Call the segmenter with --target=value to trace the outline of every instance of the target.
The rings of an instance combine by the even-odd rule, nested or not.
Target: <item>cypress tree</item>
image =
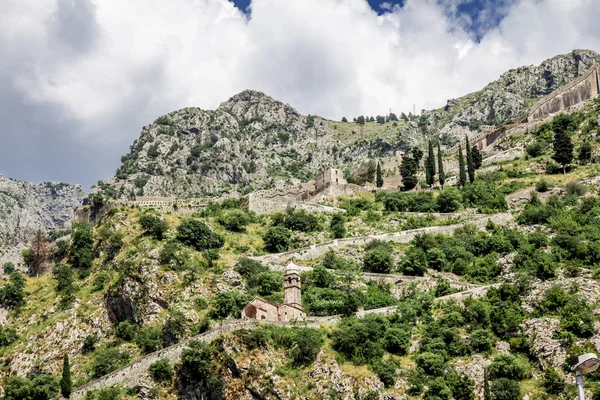
[[[426,164],[426,180],[428,185],[432,186],[435,182],[436,167],[435,166],[435,155],[433,150],[433,146],[431,140],[430,140],[428,144],[428,156]]]
[[[410,157],[404,157],[401,164],[400,169],[400,173],[402,177],[403,189],[406,190],[411,190],[417,185],[418,181],[416,177],[417,168],[416,163],[414,158]]]
[[[60,381],[60,388],[62,396],[66,398],[70,397],[72,390],[72,383],[70,369],[69,359],[67,354],[65,354],[63,360],[63,366],[62,377]]]
[[[482,164],[482,155],[476,145],[474,145],[471,149],[473,164],[474,169],[476,170],[480,168]]]
[[[573,145],[569,136],[566,130],[560,130],[555,133],[553,145],[554,153],[552,157],[555,161],[562,165],[563,169],[563,174],[567,173],[566,172],[566,165],[570,164],[573,158]]]
[[[473,158],[471,150],[469,143],[468,136],[465,136],[466,141],[466,145],[467,167],[469,180],[472,184],[475,178],[475,171],[473,162]]]
[[[379,161],[377,165],[376,176],[376,185],[378,188],[382,187],[384,182],[383,179],[382,170],[380,162]]]
[[[578,158],[580,163],[583,164],[589,163],[592,157],[592,149],[591,145],[588,141],[584,141],[586,142],[583,142],[579,149],[579,154]]]
[[[465,162],[464,157],[462,151],[462,145],[459,145],[458,151],[459,169],[459,185],[463,187],[466,183],[466,179]]]
[[[423,151],[417,146],[414,146],[412,150],[414,160],[418,169],[420,162],[423,156]]]
[[[442,188],[442,190],[445,182],[445,174],[443,164],[443,156],[441,150],[439,140],[437,145],[438,155],[438,167],[439,181]]]

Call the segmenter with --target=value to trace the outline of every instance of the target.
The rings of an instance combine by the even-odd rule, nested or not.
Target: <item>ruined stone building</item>
[[[330,186],[334,186],[345,185],[348,183],[344,177],[343,171],[336,169],[332,168],[328,168],[316,176],[315,181],[315,185],[316,193],[318,193]]]
[[[301,285],[299,269],[292,261],[286,268],[284,279],[284,304],[279,305],[256,296],[241,312],[241,319],[247,318],[268,321],[289,321],[306,317],[306,313],[303,310],[301,303]]]

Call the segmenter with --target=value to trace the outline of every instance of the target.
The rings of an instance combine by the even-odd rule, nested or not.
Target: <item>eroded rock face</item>
[[[526,321],[521,324],[524,333],[530,342],[531,348],[533,353],[539,360],[541,366],[544,369],[550,366],[557,367],[561,367],[565,362],[567,354],[564,344],[559,340],[553,339],[553,334],[560,330],[560,320],[552,318],[535,318]]]
[[[456,370],[460,372],[464,372],[467,377],[475,382],[475,393],[477,399],[484,399],[484,390],[485,370],[491,363],[491,361],[479,355],[475,355],[466,360],[459,360],[455,365]]]
[[[6,262],[11,261],[17,265],[21,262],[20,251],[27,246],[35,233],[40,229],[44,232],[60,229],[69,228],[73,214],[73,208],[80,204],[85,195],[81,186],[61,183],[50,183],[34,184],[27,182],[13,180],[0,175],[0,227],[0,266]]]

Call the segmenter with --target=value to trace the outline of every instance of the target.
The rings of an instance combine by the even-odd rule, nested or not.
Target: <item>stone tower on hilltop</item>
[[[284,305],[291,306],[302,310],[301,293],[301,283],[299,271],[298,267],[291,261],[286,268],[284,279]]]

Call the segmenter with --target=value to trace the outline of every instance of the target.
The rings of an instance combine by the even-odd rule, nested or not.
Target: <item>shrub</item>
[[[178,371],[178,390],[180,394],[191,393],[209,393],[214,396],[213,398],[220,398],[218,393],[222,393],[223,387],[223,378],[216,372],[214,367],[211,362],[212,356],[212,352],[208,344],[198,341],[190,341],[185,349],[182,351],[180,367]]]
[[[302,301],[310,315],[321,316],[336,315],[340,314],[349,315],[357,311],[360,304],[360,299],[354,291],[341,291],[328,288],[310,287],[303,292]]]
[[[72,267],[85,270],[90,268],[94,259],[93,252],[93,238],[91,225],[85,221],[81,221],[73,224],[71,232],[71,246],[69,252],[69,259]]]
[[[423,370],[425,374],[432,376],[442,376],[446,367],[445,361],[443,356],[439,354],[435,354],[430,352],[423,352],[417,356],[416,361],[417,366]]]
[[[476,352],[490,353],[494,345],[495,338],[492,332],[487,329],[477,329],[470,333],[469,342],[473,350]]]
[[[364,300],[364,308],[368,310],[368,309],[372,309],[386,307],[396,305],[397,301],[394,296],[390,292],[389,285],[384,285],[378,286],[373,283],[369,283],[366,291],[363,296]]]
[[[438,212],[446,213],[453,212],[459,209],[461,205],[462,201],[462,197],[459,190],[455,188],[449,187],[441,191],[436,200],[436,205],[435,207]]]
[[[144,233],[157,239],[158,240],[162,240],[165,232],[167,231],[168,227],[167,223],[161,218],[157,216],[149,214],[143,214],[139,219],[140,225],[144,231]]]
[[[384,247],[377,247],[366,251],[364,258],[364,269],[369,270],[376,273],[389,273],[392,269],[393,265],[393,261],[391,252]]]
[[[16,270],[15,269],[14,263],[10,262],[6,262],[3,267],[3,272],[5,275],[9,275]]]
[[[242,338],[244,343],[250,350],[258,348],[266,348],[270,339],[270,335],[268,330],[260,329],[245,332]]]
[[[543,178],[536,183],[536,191],[539,192],[546,192],[552,188],[552,186],[550,182]]]
[[[495,380],[491,382],[490,387],[491,400],[519,400],[522,398],[519,383],[515,380],[507,378],[501,378]]]
[[[292,364],[300,366],[301,365],[309,365],[315,361],[316,357],[320,350],[323,342],[320,332],[314,329],[306,328],[293,328],[293,338],[292,340],[293,344],[290,349],[290,356]]]
[[[116,328],[116,336],[121,339],[125,341],[133,341],[135,338],[139,329],[138,325],[133,324],[128,321],[123,321],[118,324]]]
[[[215,318],[225,318],[231,315],[238,317],[243,309],[250,300],[250,297],[238,291],[234,290],[235,291],[223,292],[216,296],[211,302],[211,308],[212,306],[211,315]]]
[[[87,353],[95,350],[97,342],[98,342],[98,338],[97,334],[93,333],[95,334],[90,334],[86,336],[83,342],[82,348],[82,352]]]
[[[16,271],[10,274],[9,282],[0,287],[0,304],[6,307],[11,308],[17,308],[23,306],[25,303],[25,287],[26,281],[22,274]]]
[[[384,385],[386,388],[393,387],[396,381],[397,373],[397,369],[399,369],[399,364],[395,359],[391,358],[387,358],[379,361],[373,364],[373,369],[375,373]]]
[[[210,229],[208,225],[201,221],[193,219],[187,219],[180,224],[177,228],[177,239],[184,244],[194,247],[196,250],[201,251],[207,249],[221,248],[224,243],[221,237]]]
[[[495,357],[488,368],[488,371],[490,379],[494,379],[505,378],[521,380],[531,377],[531,368],[525,359],[518,358],[510,354],[500,354]]]
[[[244,232],[247,225],[251,222],[251,218],[245,211],[238,209],[232,208],[224,211],[217,219],[220,224],[228,230],[234,232]]]
[[[410,331],[398,328],[391,328],[386,331],[384,338],[385,347],[388,352],[398,355],[402,356],[407,354],[410,346],[410,342],[411,336]]]
[[[150,365],[149,369],[148,369],[153,379],[158,382],[168,382],[172,379],[173,373],[173,369],[168,360],[164,359],[159,359]]]
[[[29,379],[18,377],[9,377],[5,378],[3,386],[4,392],[4,396],[1,398],[8,400],[30,400],[49,400],[54,398],[59,392],[59,386],[58,379],[51,375],[41,374]]]
[[[277,272],[271,271],[265,271],[260,273],[257,277],[257,281],[258,293],[263,296],[267,296],[275,292],[279,292],[283,287],[283,278],[282,274]]]
[[[194,303],[197,308],[201,310],[205,309],[208,305],[208,299],[207,301],[205,297],[199,296],[194,299]]]
[[[536,141],[530,144],[526,147],[526,153],[531,157],[536,157],[540,156],[545,153],[544,152],[546,146],[544,142],[537,140]]]
[[[582,196],[587,192],[587,188],[585,185],[575,181],[571,181],[566,184],[565,189],[568,196],[574,195],[578,196]]]
[[[400,260],[399,265],[399,269],[403,274],[417,276],[423,276],[427,269],[427,258],[425,252],[420,248],[411,246],[405,253],[404,257]]]
[[[14,342],[18,337],[18,336],[15,329],[0,326],[0,347],[3,347],[8,346]]]
[[[346,233],[346,229],[345,224],[347,220],[345,216],[341,213],[337,213],[332,216],[330,228],[333,238],[339,239],[344,237]]]
[[[290,230],[284,227],[280,226],[274,226],[267,229],[263,236],[264,241],[266,250],[274,253],[287,251],[289,247],[291,240],[292,234]]]
[[[240,274],[241,276],[245,278],[247,286],[251,288],[258,286],[259,282],[258,277],[260,273],[269,271],[268,267],[258,261],[247,258],[240,258],[234,267],[234,270]]]
[[[312,232],[316,231],[320,229],[319,222],[316,216],[313,214],[308,213],[304,210],[298,210],[288,209],[281,223],[287,228],[294,231],[308,232]]]
[[[550,366],[546,370],[543,376],[543,385],[547,393],[550,394],[557,395],[563,393],[566,386],[566,384],[562,376],[555,368]]]
[[[161,328],[157,326],[149,326],[140,328],[137,333],[135,338],[135,342],[138,347],[145,354],[153,352],[157,350],[161,347],[163,334]]]
[[[353,317],[343,320],[335,331],[331,335],[332,343],[332,347],[341,354],[356,364],[365,364],[380,359],[384,353],[384,344],[382,339],[385,333],[387,327],[386,320],[380,316],[368,316],[360,320]]]
[[[473,184],[464,186],[461,190],[464,204],[471,207],[476,207],[480,212],[487,213],[493,213],[505,211],[508,209],[504,194],[496,188],[495,184],[488,183],[481,180],[476,180]]]
[[[92,367],[92,378],[99,378],[125,365],[129,360],[129,354],[126,352],[122,352],[117,348],[106,348],[102,349],[99,349],[95,352]]]

